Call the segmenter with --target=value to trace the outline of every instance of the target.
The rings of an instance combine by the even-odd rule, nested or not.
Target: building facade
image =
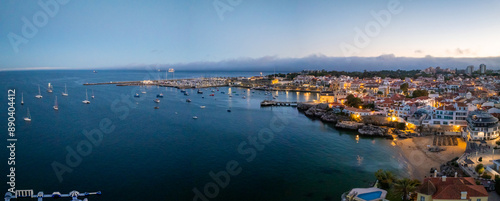
[[[468,123],[467,132],[467,138],[474,140],[489,140],[498,138],[499,134],[499,127],[500,125],[497,118],[490,114],[486,112],[482,111],[474,111],[469,114],[467,118],[467,125]]]

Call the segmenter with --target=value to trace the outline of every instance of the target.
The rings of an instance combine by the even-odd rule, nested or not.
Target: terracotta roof
[[[432,199],[461,199],[461,192],[467,192],[467,199],[470,199],[470,197],[488,197],[488,193],[485,188],[481,185],[476,185],[474,178],[469,177],[447,178],[445,182],[439,176],[438,178],[425,178],[422,186],[418,190],[418,192],[424,194],[428,195],[432,195]]]

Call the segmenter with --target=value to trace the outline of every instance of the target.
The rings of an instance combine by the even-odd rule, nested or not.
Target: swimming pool
[[[375,191],[373,192],[365,193],[357,195],[356,197],[369,201],[371,200],[378,199],[381,197],[382,192],[380,191]]]

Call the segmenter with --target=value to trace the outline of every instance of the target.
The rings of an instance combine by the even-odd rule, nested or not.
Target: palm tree
[[[392,172],[388,171],[384,171],[381,169],[375,173],[375,175],[377,179],[380,183],[381,188],[386,190],[390,188],[392,184],[396,179],[396,178]]]
[[[407,201],[409,193],[415,191],[420,184],[421,184],[419,180],[415,179],[404,178],[404,179],[397,180],[394,185],[394,187],[395,191],[400,192],[403,194],[403,201]]]

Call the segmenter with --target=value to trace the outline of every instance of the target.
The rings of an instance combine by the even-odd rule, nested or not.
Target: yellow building
[[[488,193],[484,187],[484,186],[476,184],[474,178],[468,177],[459,177],[447,178],[445,176],[441,177],[433,177],[425,178],[423,183],[417,191],[417,201],[461,201],[465,200],[470,201],[488,201]]]
[[[333,92],[322,92],[320,93],[320,97],[319,101],[322,103],[334,103],[335,101],[335,97]]]

